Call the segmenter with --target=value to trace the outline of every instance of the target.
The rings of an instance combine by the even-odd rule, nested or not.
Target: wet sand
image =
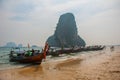
[[[42,63],[41,65],[30,66],[22,68],[13,69],[5,70],[0,70],[0,80],[120,80],[120,47],[118,46],[119,47],[115,47],[115,50],[111,52],[109,49],[101,51],[95,51],[94,53],[90,52],[84,53],[86,54],[81,54],[71,57],[65,58],[67,59],[47,61]]]

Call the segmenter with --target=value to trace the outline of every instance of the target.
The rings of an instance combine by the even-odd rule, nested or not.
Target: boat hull
[[[24,57],[26,56],[15,56],[17,57],[14,56],[10,57],[10,61],[13,62],[28,63],[41,63],[43,58],[43,54],[39,54],[41,53],[38,54],[33,56]]]

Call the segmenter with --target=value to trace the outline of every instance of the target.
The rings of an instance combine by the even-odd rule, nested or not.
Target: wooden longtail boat
[[[64,49],[66,48],[57,50],[55,50],[55,52],[53,47],[51,51],[48,51],[47,55],[58,56],[60,55],[58,54],[66,54],[75,53],[83,51],[95,51],[102,50],[106,47],[104,46],[90,46],[86,47],[82,47],[76,48],[72,48]]]
[[[41,63],[43,58],[43,54],[41,53],[39,53],[33,56],[16,56],[10,55],[10,62],[14,62],[27,63],[35,63],[33,62]]]
[[[39,51],[35,53],[33,54],[35,55],[27,56],[29,55],[24,55],[25,52],[24,52],[20,54],[16,53],[15,51],[11,51],[9,56],[10,60],[10,62],[14,62],[25,63],[40,63],[41,64],[43,57],[45,60],[47,49],[48,51],[48,45],[46,42],[44,49],[42,53],[39,53]]]

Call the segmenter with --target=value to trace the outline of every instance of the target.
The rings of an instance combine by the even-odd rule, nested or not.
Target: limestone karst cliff
[[[85,42],[78,34],[77,28],[74,15],[71,13],[67,13],[62,15],[61,15],[58,22],[56,29],[53,35],[48,38],[47,41],[48,42],[50,46],[55,47],[67,47],[80,46],[84,46],[87,44]]]

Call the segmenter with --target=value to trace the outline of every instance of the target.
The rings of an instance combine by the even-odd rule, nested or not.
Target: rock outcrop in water
[[[11,47],[9,48],[13,47],[17,47],[16,43],[14,42],[10,42],[6,43],[7,44],[3,47]]]
[[[61,15],[58,22],[56,29],[54,33],[55,34],[51,36],[47,39],[47,43],[48,42],[50,46],[55,47],[68,47],[81,46],[85,46],[86,44],[84,40],[78,35],[77,28],[74,15],[71,13],[67,13],[62,15]]]

